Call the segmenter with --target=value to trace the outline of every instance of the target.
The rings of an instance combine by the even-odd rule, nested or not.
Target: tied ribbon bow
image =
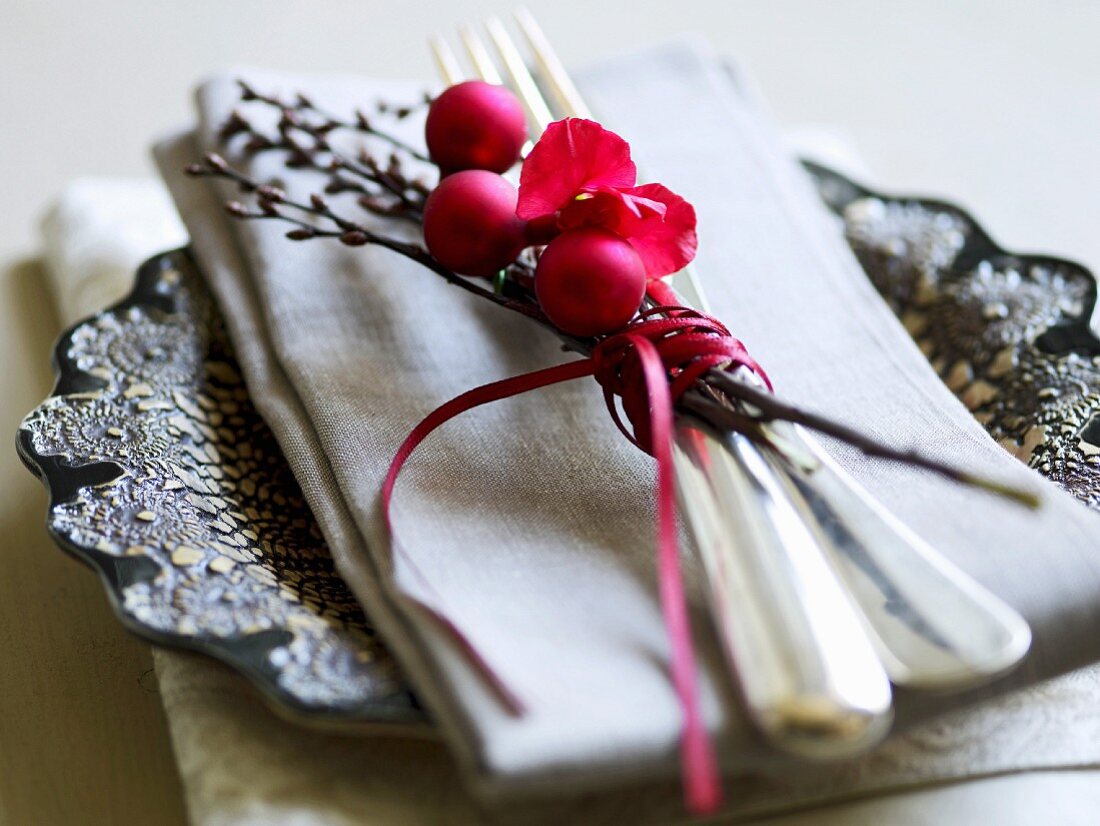
[[[606,405],[617,426],[630,441],[654,457],[657,463],[656,495],[657,561],[660,604],[671,651],[671,676],[683,714],[681,764],[687,804],[693,812],[711,812],[721,803],[721,786],[714,752],[703,722],[699,704],[696,661],[679,559],[673,462],[674,404],[707,371],[714,368],[731,370],[744,366],[759,375],[770,388],[770,381],[739,340],[716,318],[693,309],[672,305],[651,308],[639,314],[627,327],[597,343],[590,357],[480,386],[459,396],[433,411],[413,429],[394,456],[382,488],[382,504],[387,523],[395,481],[412,452],[431,432],[450,419],[475,407],[569,380],[592,375],[603,389]],[[457,640],[513,712],[522,713],[521,704],[456,626],[436,609],[427,608]],[[629,428],[615,404],[619,397]],[[653,298],[665,297],[650,285]]]

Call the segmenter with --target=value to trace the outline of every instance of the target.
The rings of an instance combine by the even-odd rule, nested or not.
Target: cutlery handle
[[[777,465],[785,467],[830,541],[825,542],[837,569],[862,610],[892,681],[909,687],[936,689],[960,688],[987,681],[1016,665],[1028,651],[1031,637],[1027,622],[1014,610],[945,559],[886,510],[833,461],[800,427],[778,422],[770,425],[779,443],[792,446],[804,460],[797,463],[776,459]]]
[[[803,521],[779,475],[750,440],[737,432],[718,436],[688,418],[678,419],[674,457],[682,513],[698,545],[707,575],[714,618],[736,681],[752,722],[776,748],[805,756],[824,758],[854,754],[873,746],[885,735],[892,717],[890,683],[859,615],[828,562],[817,534]]]

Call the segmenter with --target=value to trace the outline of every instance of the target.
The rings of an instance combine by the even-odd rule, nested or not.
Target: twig
[[[990,478],[970,473],[930,457],[913,448],[894,448],[876,441],[845,424],[782,401],[768,391],[755,388],[723,371],[714,369],[707,377],[707,384],[719,387],[731,398],[760,411],[754,414],[742,413],[697,394],[685,394],[681,405],[713,425],[745,433],[765,445],[769,444],[768,435],[759,428],[761,423],[778,420],[800,425],[821,434],[835,438],[855,448],[865,455],[927,470],[957,483],[979,487],[1032,508],[1039,507],[1040,501],[1034,493],[1002,484]]]
[[[237,218],[260,220],[268,219],[281,220],[298,228],[288,233],[289,240],[302,241],[318,237],[334,238],[349,246],[374,245],[388,249],[416,262],[442,277],[451,284],[554,329],[536,303],[521,301],[494,292],[458,275],[438,262],[421,246],[381,235],[366,226],[338,215],[320,195],[314,195],[308,204],[292,200],[281,189],[258,181],[232,168],[219,154],[207,153],[202,163],[189,165],[185,171],[190,176],[219,178],[235,182],[242,191],[256,195],[258,211],[253,212],[239,202],[231,201],[226,206],[228,213]],[[335,229],[327,229],[287,214],[283,207],[326,220],[334,225]]]
[[[420,161],[429,162],[427,155],[385,130],[378,128],[373,120],[360,110],[356,112],[354,120],[346,120],[327,113],[315,104],[311,98],[299,93],[293,103],[284,101],[273,95],[260,93],[244,80],[238,79],[243,102],[256,101],[286,112],[311,113],[321,119],[321,123],[312,127],[323,134],[338,128],[354,131],[380,139]],[[418,104],[396,107],[381,102],[377,107],[380,114],[392,113],[399,119],[403,119],[431,100],[426,94]]]
[[[383,166],[366,145],[359,148],[358,157],[349,156],[332,145],[331,133],[339,129],[353,129],[353,125],[340,121],[315,122],[302,115],[299,108],[306,104],[298,103],[299,110],[286,105],[281,108],[275,137],[265,134],[238,110],[232,111],[219,131],[219,139],[226,144],[238,136],[246,138],[241,146],[243,153],[254,154],[275,150],[286,151],[285,165],[290,168],[311,168],[325,173],[330,177],[324,191],[331,194],[353,190],[361,195],[360,206],[372,213],[392,217],[418,219],[430,189],[424,180],[406,175],[401,158],[397,152],[392,152]],[[258,100],[273,106],[283,104],[278,99],[258,92],[243,84],[245,100]],[[422,155],[408,146],[406,152],[422,160]]]
[[[226,205],[231,215],[242,219],[283,221],[295,227],[286,234],[294,242],[329,236],[349,246],[374,245],[389,249],[421,265],[453,285],[539,323],[559,337],[565,349],[588,357],[598,340],[573,338],[556,329],[541,310],[533,294],[533,264],[521,260],[509,268],[500,289],[489,289],[442,266],[423,246],[390,238],[337,213],[320,193],[312,195],[308,203],[291,200],[282,189],[259,181],[231,167],[219,154],[209,152],[200,163],[187,167],[188,175],[226,179],[256,198],[254,211],[236,201]],[[771,444],[763,424],[778,420],[794,423],[849,444],[866,455],[928,470],[958,483],[976,486],[1035,508],[1039,502],[1034,495],[948,465],[911,448],[900,449],[881,444],[848,425],[788,403],[768,391],[741,380],[730,369],[713,368],[679,401],[679,407],[718,429],[741,432],[766,445]],[[425,185],[414,187],[417,198],[407,197],[411,187],[395,155],[384,168],[366,150],[356,163],[332,151],[327,135],[338,128],[350,128],[385,138],[361,114],[353,126],[323,114],[303,95],[290,107],[272,96],[261,95],[242,81],[242,97],[281,108],[280,141],[259,136],[244,118],[235,113],[222,131],[225,139],[242,132],[249,133],[254,151],[277,147],[289,150],[288,165],[317,165],[317,151],[330,154],[329,171],[345,170],[384,189],[396,202],[372,201],[378,194],[334,175],[328,187],[337,191],[354,190],[361,193],[360,205],[377,214],[421,220],[423,199],[429,192]],[[305,124],[297,113],[307,110],[327,119],[324,124]],[[313,138],[313,147],[302,146],[290,133],[296,128]],[[417,158],[424,156],[408,147],[400,147]]]

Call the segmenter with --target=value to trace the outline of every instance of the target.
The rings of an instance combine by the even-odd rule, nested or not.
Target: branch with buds
[[[376,125],[380,116],[404,119],[420,107],[377,105],[374,118],[357,111],[353,119],[340,119],[323,112],[305,95],[288,102],[259,92],[242,82],[242,102],[263,104],[280,112],[275,135],[263,134],[239,110],[233,113],[219,132],[224,144],[244,138],[237,149],[244,157],[279,150],[288,169],[314,169],[329,176],[323,190],[302,201],[291,199],[279,185],[257,180],[232,166],[223,156],[213,152],[186,168],[187,175],[232,181],[244,198],[226,203],[227,213],[240,220],[275,220],[291,226],[285,237],[295,242],[332,238],[347,246],[376,245],[412,260],[448,283],[510,311],[524,315],[559,336],[565,349],[588,357],[600,339],[566,335],[549,321],[535,297],[532,280],[538,252],[528,252],[500,273],[492,290],[484,279],[464,277],[442,265],[424,246],[384,235],[340,207],[336,207],[328,196],[352,192],[356,205],[370,215],[419,223],[431,188],[423,178],[410,176],[406,166],[426,162],[426,155]],[[961,470],[913,450],[886,446],[844,424],[791,404],[719,367],[706,372],[679,401],[680,410],[721,431],[735,430],[761,442],[768,440],[760,425],[772,421],[787,421],[847,443],[869,456],[921,468],[962,484],[977,486],[1035,508],[1039,502],[1034,495]],[[348,132],[389,146],[388,156],[381,162],[365,139],[354,155],[347,155],[332,145],[335,132]]]

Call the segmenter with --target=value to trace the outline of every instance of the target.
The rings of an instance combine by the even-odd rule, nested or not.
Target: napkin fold
[[[271,222],[238,224],[224,218],[216,202],[229,191],[179,176],[181,155],[217,148],[216,130],[239,101],[233,78],[224,76],[201,88],[196,134],[162,144],[157,153],[195,249],[224,310],[255,400],[276,433],[329,539],[338,566],[403,663],[467,770],[483,790],[511,794],[543,788],[590,788],[649,777],[671,777],[680,718],[667,675],[667,651],[654,592],[650,460],[627,444],[608,423],[597,388],[583,381],[504,402],[448,425],[421,448],[398,489],[393,515],[401,549],[392,549],[377,505],[381,479],[398,444],[425,412],[472,386],[564,360],[555,339],[492,306],[484,306],[389,252],[316,243],[291,244]],[[1022,611],[1034,627],[1035,648],[1025,665],[991,691],[1035,680],[1100,657],[1100,643],[1091,632],[1100,616],[1100,545],[1096,517],[1003,452],[944,387],[868,282],[759,107],[745,100],[717,61],[693,47],[678,44],[601,65],[580,75],[581,86],[606,124],[629,137],[650,173],[693,201],[700,215],[700,270],[715,310],[765,365],[784,395],[849,422],[880,439],[917,444],[939,458],[1044,491],[1044,508],[1036,514],[907,468],[870,461],[842,446],[830,445],[831,453],[900,517],[971,574]],[[702,656],[705,709],[730,766],[766,770],[770,756],[754,750],[726,684],[720,654],[707,624],[697,577],[689,576]],[[330,110],[345,111],[376,97],[412,100],[420,91],[412,85],[246,72],[255,87],[289,93],[303,87]],[[519,718],[506,713],[461,654],[407,595],[434,605],[461,628],[530,710]],[[278,177],[298,197],[318,185],[307,173],[289,175],[272,153],[236,161],[261,178]],[[948,697],[899,696],[899,718],[907,722],[979,695]]]
[[[67,326],[118,301],[131,290],[136,266],[153,254],[187,244],[187,234],[165,188],[159,181],[143,178],[86,178],[72,180],[42,216],[41,227],[45,268],[60,320]]]

